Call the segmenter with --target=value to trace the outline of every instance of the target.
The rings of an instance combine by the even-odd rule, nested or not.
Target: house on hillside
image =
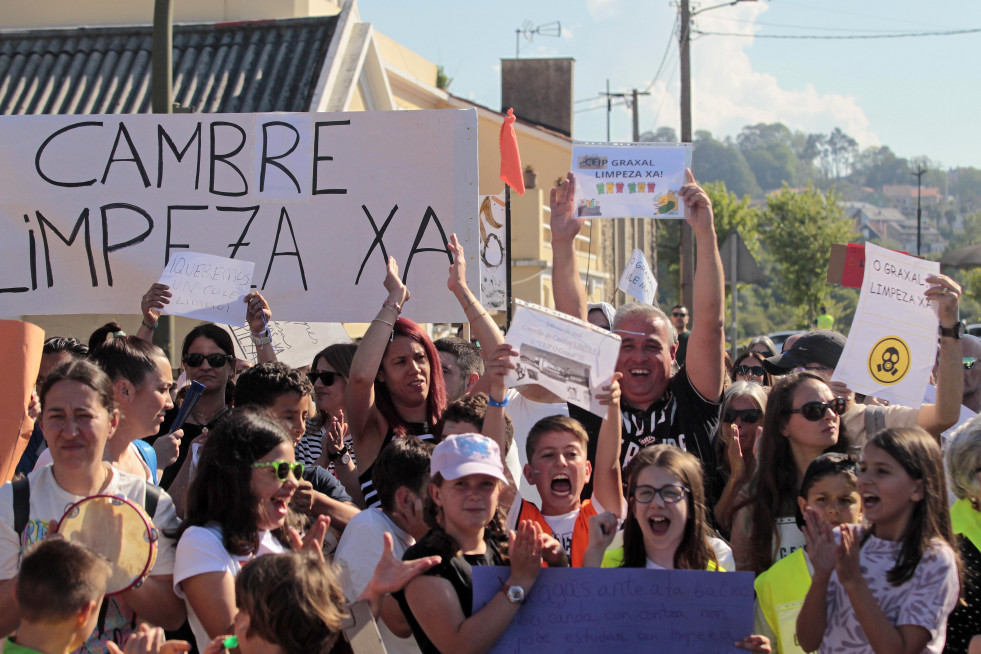
[[[916,185],[883,185],[882,194],[887,200],[892,208],[899,209],[907,213],[916,209],[918,192]],[[920,199],[922,206],[935,205],[942,203],[943,195],[938,187],[921,187],[920,192]]]

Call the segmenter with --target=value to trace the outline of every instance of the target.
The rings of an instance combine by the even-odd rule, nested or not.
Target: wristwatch
[[[526,593],[522,586],[513,586],[503,585],[502,590],[510,603],[515,604],[523,604],[526,599]]]
[[[939,330],[939,334],[942,338],[945,336],[960,340],[965,331],[965,323],[962,321],[958,321],[951,327],[947,328],[940,325]]]
[[[335,463],[339,459],[344,466],[348,465],[351,460],[350,452],[346,444],[336,453],[328,453],[328,458],[331,463]]]

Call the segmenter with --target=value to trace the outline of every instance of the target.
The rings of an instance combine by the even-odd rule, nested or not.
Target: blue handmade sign
[[[753,632],[753,577],[752,573],[632,569],[548,568],[542,570],[535,585],[509,627],[490,652],[515,654],[548,652],[578,654],[588,651],[645,652],[651,651],[697,653],[741,652],[733,645]],[[474,613],[484,606],[501,588],[510,573],[507,567],[473,567]]]

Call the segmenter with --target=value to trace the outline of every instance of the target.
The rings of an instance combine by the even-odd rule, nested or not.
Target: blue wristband
[[[504,396],[504,401],[500,402],[495,401],[492,396],[488,393],[488,405],[490,406],[502,408],[507,406],[509,402],[509,399],[507,395]]]

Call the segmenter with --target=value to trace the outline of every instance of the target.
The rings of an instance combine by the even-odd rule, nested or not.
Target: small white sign
[[[340,323],[325,323],[278,321],[270,321],[267,325],[272,341],[272,345],[278,360],[294,368],[311,365],[315,355],[327,346],[337,343],[350,343],[351,339]],[[257,359],[255,346],[252,341],[250,328],[230,325],[226,328],[233,337],[237,357],[243,360],[255,362]]]
[[[182,252],[173,254],[159,279],[159,283],[169,286],[172,296],[169,303],[165,308],[166,313],[224,324],[244,325],[246,318],[246,306],[243,299],[251,290],[254,268],[253,262],[227,258],[201,253]]]
[[[866,243],[863,285],[848,339],[832,378],[833,381],[842,381],[853,391],[888,400],[893,403],[914,407],[921,407],[925,388],[936,359],[938,319],[935,306],[930,303],[924,294],[931,285],[925,280],[928,275],[939,274],[939,263],[924,260]]]
[[[503,194],[482,196],[479,202],[479,222],[480,240],[478,244],[480,257],[480,297],[482,306],[489,311],[505,311],[507,301],[506,268],[508,240],[505,215],[505,199]]]
[[[600,143],[574,142],[571,168],[576,177],[576,195],[577,215],[581,218],[610,218],[643,217],[667,219],[677,219],[685,217],[679,191],[686,182],[685,169],[691,167],[692,149],[689,143]]]
[[[606,416],[606,409],[595,398],[596,393],[613,375],[619,351],[621,339],[618,335],[553,310],[515,299],[516,310],[505,341],[520,353],[515,370],[507,376],[509,386],[539,384],[567,401],[600,416]]]
[[[618,288],[641,302],[653,305],[656,297],[657,287],[657,282],[652,270],[643,252],[639,249],[634,249],[632,254],[618,282]]]

